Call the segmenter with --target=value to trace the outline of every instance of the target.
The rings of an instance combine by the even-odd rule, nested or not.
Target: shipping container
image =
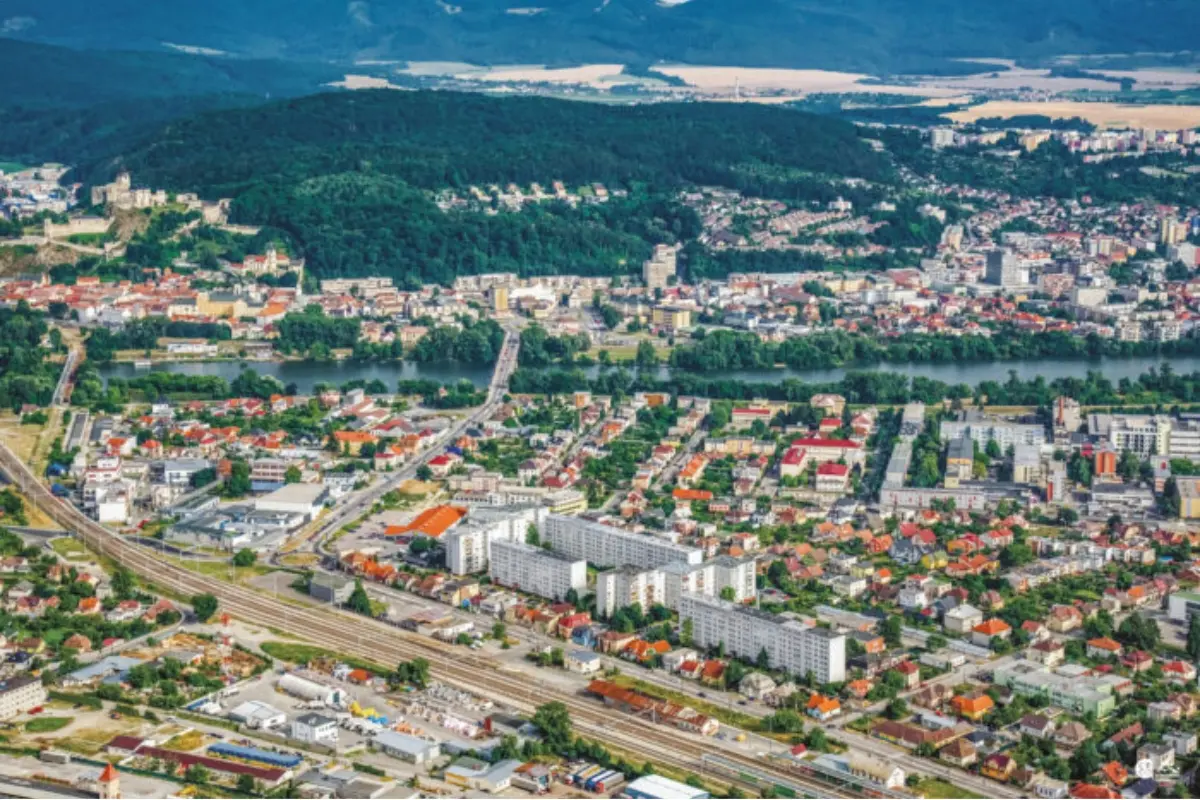
[[[572,783],[576,786],[582,788],[586,785],[586,781],[601,771],[601,767],[594,765],[590,765],[574,774]]]
[[[605,783],[611,784],[614,783],[614,778],[619,774],[614,770],[608,770],[592,778],[587,785],[587,790],[592,792],[601,793],[605,792]]]

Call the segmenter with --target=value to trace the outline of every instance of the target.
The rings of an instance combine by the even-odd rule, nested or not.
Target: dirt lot
[[[413,478],[404,482],[400,485],[399,490],[402,494],[418,496],[429,495],[439,490],[442,485],[435,481],[424,482]]]
[[[83,708],[75,709],[64,703],[49,703],[42,715],[23,715],[13,720],[17,730],[8,734],[12,746],[27,747],[53,747],[89,756],[97,754],[106,743],[117,735],[130,735],[147,736],[156,728],[155,724],[136,717],[111,718],[108,712],[87,710]],[[59,729],[51,732],[29,732],[25,730],[26,724],[41,717],[51,718],[70,717],[72,722]]]
[[[6,445],[27,464],[33,455],[42,438],[43,427],[39,425],[21,425],[19,417],[11,414],[0,415],[0,433]],[[49,442],[45,445],[48,449]]]

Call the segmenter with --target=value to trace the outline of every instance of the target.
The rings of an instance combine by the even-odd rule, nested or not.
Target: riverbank
[[[831,393],[844,395],[849,403],[892,405],[916,401],[937,405],[948,399],[993,406],[1048,406],[1056,396],[1068,396],[1087,406],[1131,406],[1146,407],[1200,404],[1200,367],[1188,373],[1169,364],[1151,365],[1144,374],[1115,380],[1107,371],[1088,369],[1084,378],[1064,377],[1049,378],[1044,369],[1023,379],[1014,369],[1006,372],[999,369],[975,385],[935,380],[898,371],[850,371],[838,380],[822,382],[789,378],[767,382],[753,382],[704,374],[672,372],[665,380],[648,371],[609,370],[591,379],[582,369],[517,369],[509,385],[515,394],[566,394],[583,390],[603,395],[630,394],[636,392],[667,392],[740,402],[761,399],[792,403],[808,402],[815,394]]]
[[[788,368],[731,370],[696,373],[662,366],[639,369],[630,365],[571,367],[556,366],[549,369],[579,371],[590,381],[623,370],[662,382],[698,377],[711,381],[733,381],[754,384],[778,384],[786,380],[820,384],[843,381],[848,375],[867,372],[896,375],[973,388],[987,381],[1007,381],[1011,372],[1021,380],[1086,379],[1089,373],[1098,372],[1111,381],[1132,380],[1166,363],[1177,373],[1200,371],[1200,356],[1102,357],[1094,359],[1038,359],[966,363],[882,363],[861,366],[811,370],[797,370]],[[276,377],[286,386],[294,384],[296,391],[307,395],[319,383],[338,385],[355,381],[381,381],[392,390],[400,380],[430,380],[452,385],[464,379],[483,389],[491,379],[491,366],[445,362],[423,363],[408,361],[302,361],[188,360],[152,364],[149,369],[135,367],[132,362],[110,362],[96,365],[105,382],[112,378],[131,380],[156,372],[223,378],[231,383],[246,368],[260,375]]]
[[[463,380],[469,381],[477,388],[485,388],[492,377],[491,365],[470,365],[451,362],[421,363],[406,361],[317,361],[287,360],[275,361],[206,360],[154,363],[148,368],[139,368],[130,362],[110,362],[95,365],[105,383],[114,378],[130,381],[158,372],[198,377],[220,378],[232,383],[246,368],[261,376],[275,377],[286,387],[293,386],[296,393],[310,395],[318,384],[340,385],[357,381],[365,383],[380,381],[392,392],[401,380],[429,380],[447,384],[455,384]]]

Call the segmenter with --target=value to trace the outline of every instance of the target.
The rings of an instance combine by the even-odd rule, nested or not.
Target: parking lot
[[[407,550],[410,536],[387,536],[384,531],[390,526],[401,526],[411,521],[420,511],[412,509],[389,509],[369,516],[354,530],[344,533],[326,548],[332,553],[351,551],[376,551],[378,560],[385,561],[395,560],[402,561]]]

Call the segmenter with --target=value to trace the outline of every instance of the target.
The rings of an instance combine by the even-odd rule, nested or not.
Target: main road
[[[555,700],[567,705],[577,732],[627,754],[684,772],[704,773],[704,757],[716,755],[766,775],[800,795],[815,797],[856,797],[863,792],[817,780],[736,752],[733,745],[669,728],[645,718],[614,711],[578,694],[554,687],[521,670],[515,670],[478,653],[395,628],[378,621],[337,609],[280,600],[238,585],[194,573],[152,551],[133,544],[88,517],[68,501],[53,497],[41,480],[7,446],[0,441],[0,468],[31,502],[102,557],[112,559],[147,582],[184,599],[205,593],[215,596],[225,612],[342,653],[389,665],[417,658],[427,659],[435,676],[453,687],[484,695],[529,716],[541,705]],[[491,413],[504,393],[516,361],[516,338],[509,332],[485,404],[456,428],[460,430]],[[342,512],[340,519],[350,518],[417,469],[420,459],[363,498],[356,498],[357,511]],[[736,778],[721,778],[754,789],[759,787]]]
[[[350,496],[320,521],[307,536],[307,542],[311,545],[323,540],[343,526],[366,514],[376,502],[388,493],[414,477],[420,468],[441,451],[443,445],[453,441],[470,427],[479,425],[488,419],[502,402],[510,379],[516,367],[519,348],[519,334],[515,328],[506,328],[505,337],[489,387],[485,402],[466,417],[441,433],[433,443],[421,454],[397,471],[387,474],[386,478]]]

